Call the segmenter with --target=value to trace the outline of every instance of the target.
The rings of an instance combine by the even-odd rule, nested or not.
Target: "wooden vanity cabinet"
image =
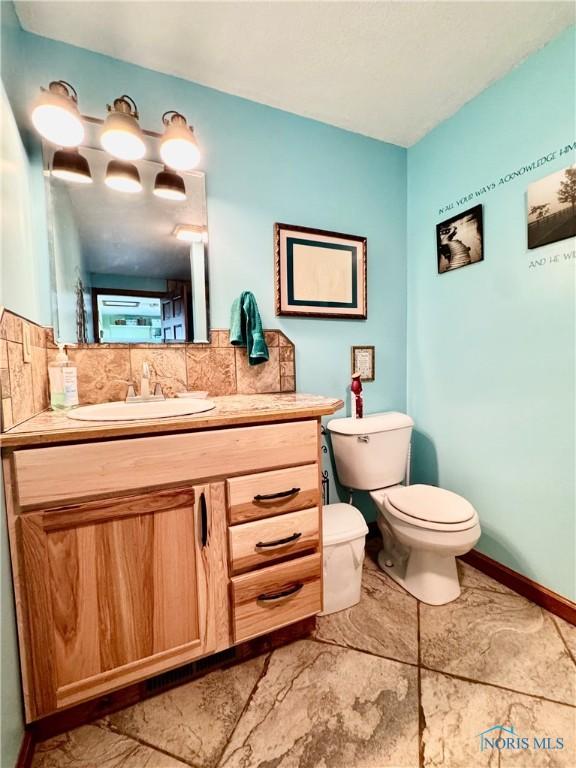
[[[21,585],[27,608],[25,621],[30,656],[27,706],[32,719],[211,653],[228,641],[224,483],[213,484],[153,491],[149,493],[78,504],[23,514],[15,521],[24,571]],[[225,627],[224,639],[218,637],[218,628]]]
[[[25,447],[3,452],[4,469],[26,714],[28,722],[218,651],[320,612],[322,605],[321,519],[318,419],[306,420],[172,434]]]

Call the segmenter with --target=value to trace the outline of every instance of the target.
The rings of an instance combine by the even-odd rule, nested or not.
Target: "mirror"
[[[209,302],[205,174],[195,171],[179,173],[185,187],[186,200],[158,198],[153,192],[158,174],[166,169],[159,161],[158,135],[144,131],[147,150],[145,159],[134,162],[141,182],[141,190],[133,194],[110,188],[105,182],[112,157],[100,148],[98,138],[101,121],[85,117],[86,141],[79,149],[89,166],[92,183],[78,183],[53,175],[56,147],[43,143],[51,261],[52,309],[55,337],[66,343],[152,343],[187,342],[206,343],[209,339]]]

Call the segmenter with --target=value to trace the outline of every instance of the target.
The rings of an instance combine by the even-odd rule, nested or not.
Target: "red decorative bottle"
[[[352,376],[351,390],[355,396],[355,417],[360,419],[363,418],[363,409],[362,386],[360,377],[360,373],[353,373]]]

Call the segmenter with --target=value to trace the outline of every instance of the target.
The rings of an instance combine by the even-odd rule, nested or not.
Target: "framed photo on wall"
[[[479,262],[484,260],[483,245],[483,205],[477,205],[446,220],[436,226],[438,274],[440,274]]]
[[[375,346],[352,346],[351,363],[351,374],[359,373],[361,381],[365,381],[369,382],[375,380]]]
[[[367,319],[367,308],[366,270],[367,266],[367,241],[365,237],[284,224],[275,223],[275,271],[276,315],[357,319]]]
[[[532,249],[576,236],[576,167],[569,167],[552,174],[529,185],[527,190],[528,248]]]

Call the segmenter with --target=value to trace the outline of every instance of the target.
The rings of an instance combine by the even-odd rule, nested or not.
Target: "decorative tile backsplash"
[[[104,344],[66,345],[68,357],[78,368],[79,397],[81,404],[92,404],[124,399],[129,384],[134,383],[138,392],[143,362],[148,362],[152,371],[151,386],[160,383],[166,396],[189,390],[207,390],[210,396],[239,394],[295,392],[295,351],[293,343],[279,330],[265,330],[270,356],[268,363],[252,366],[248,364],[246,349],[230,346],[228,330],[215,329],[210,333],[210,344]],[[45,329],[4,309],[0,321],[0,382],[2,402],[2,431],[46,409],[49,403],[47,366],[57,353],[51,329]],[[30,361],[25,363],[25,337],[30,334]]]
[[[2,424],[2,432],[46,409],[49,403],[49,396],[47,362],[47,341],[48,335],[45,329],[20,317],[0,308],[0,385]]]

